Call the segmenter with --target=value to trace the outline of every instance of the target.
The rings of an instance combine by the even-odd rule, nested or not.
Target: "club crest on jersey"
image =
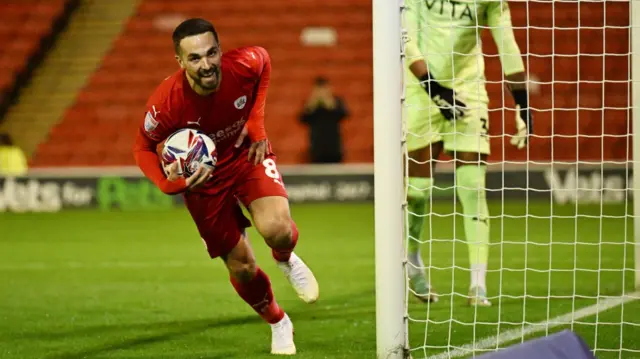
[[[247,99],[246,95],[244,95],[235,100],[234,105],[236,108],[237,109],[243,109],[246,104],[247,100]]]

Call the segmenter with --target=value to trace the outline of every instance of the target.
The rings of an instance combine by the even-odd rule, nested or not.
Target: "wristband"
[[[527,90],[523,89],[519,89],[517,90],[513,90],[511,91],[514,101],[517,105],[519,105],[522,110],[527,109],[528,109],[528,97]]]

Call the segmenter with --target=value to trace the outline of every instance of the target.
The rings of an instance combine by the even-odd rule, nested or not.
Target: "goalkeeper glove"
[[[420,78],[420,84],[438,107],[443,116],[448,120],[454,120],[463,117],[467,109],[466,105],[461,101],[459,100],[459,96],[451,89],[450,89],[439,84],[428,72]]]
[[[516,104],[516,114],[515,118],[516,130],[516,134],[511,139],[510,143],[520,149],[524,148],[528,142],[528,136],[533,133],[533,118],[528,104],[527,95],[527,91],[523,89],[513,90],[512,95]]]

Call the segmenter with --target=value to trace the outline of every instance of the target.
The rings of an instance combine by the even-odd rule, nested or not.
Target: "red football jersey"
[[[266,135],[264,128],[264,110],[271,67],[268,53],[262,47],[244,47],[223,53],[221,63],[221,80],[219,89],[214,93],[204,96],[198,95],[190,86],[182,69],[165,79],[147,101],[147,111],[139,132],[134,150],[136,161],[144,173],[166,193],[174,193],[182,191],[186,185],[184,180],[169,183],[160,166],[156,151],[157,144],[179,129],[187,127],[197,129],[209,135],[215,142],[218,152],[218,160],[215,177],[228,177],[227,171],[233,171],[233,161],[247,161],[246,155],[249,141],[245,141],[240,149],[234,147],[236,140],[246,124],[249,133],[248,137],[253,142],[265,139]]]

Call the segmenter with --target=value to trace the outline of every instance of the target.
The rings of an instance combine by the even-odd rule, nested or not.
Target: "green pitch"
[[[0,359],[149,358],[269,358],[270,330],[234,292],[221,261],[209,260],[188,214],[183,210],[148,212],[70,212],[58,214],[0,214]],[[438,353],[445,349],[419,349],[425,344],[426,320],[429,316],[427,343],[431,346],[463,345],[499,333],[495,323],[500,320],[500,333],[521,325],[515,323],[544,321],[577,308],[595,304],[591,299],[547,299],[550,292],[552,296],[615,295],[632,290],[633,246],[623,240],[632,240],[631,220],[614,218],[574,218],[575,206],[555,206],[553,215],[568,217],[548,220],[549,212],[549,203],[509,203],[504,207],[495,201],[491,206],[492,214],[523,215],[528,207],[529,219],[493,219],[490,270],[506,267],[508,271],[489,273],[490,296],[500,293],[520,297],[526,292],[529,297],[493,299],[494,307],[476,310],[464,306],[464,297],[444,295],[439,303],[428,307],[410,298],[410,341],[415,359]],[[373,207],[369,205],[297,205],[292,211],[302,233],[298,252],[314,270],[321,287],[320,301],[313,305],[302,304],[271,260],[269,250],[254,232],[250,233],[259,264],[270,275],[278,301],[289,313],[295,325],[299,358],[375,358],[375,321]],[[640,303],[636,301],[584,319],[574,327],[592,347],[596,339],[598,348],[640,350]],[[440,293],[467,293],[466,244],[447,241],[424,245],[425,261],[434,253],[433,265],[443,268],[430,274]],[[451,217],[432,218],[433,238],[461,238],[462,222]],[[626,208],[613,205],[602,208],[605,215],[623,216]],[[580,207],[580,215],[600,215],[600,206]],[[452,211],[451,205],[437,203],[434,212],[444,215]],[[619,353],[597,352],[601,358],[620,358]],[[601,234],[610,244],[594,246]],[[633,357],[633,353],[623,352],[621,358]],[[575,240],[588,244],[573,246]],[[629,268],[623,276],[619,268]],[[459,269],[451,269],[454,260]]]

